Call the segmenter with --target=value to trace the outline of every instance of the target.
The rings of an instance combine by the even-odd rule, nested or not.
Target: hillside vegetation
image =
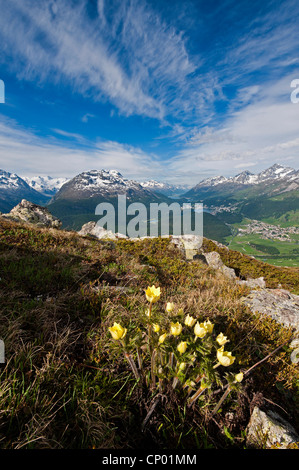
[[[291,363],[288,345],[292,332],[270,319],[251,312],[241,301],[249,289],[225,278],[222,274],[197,261],[186,262],[181,252],[167,239],[156,238],[135,242],[124,240],[113,242],[80,237],[76,232],[39,228],[0,219],[0,306],[0,338],[4,339],[6,363],[0,368],[0,447],[4,449],[37,448],[175,449],[246,448],[246,428],[253,406],[275,406],[298,430],[298,369]],[[154,345],[157,323],[163,332],[169,322],[183,324],[187,315],[201,322],[210,322],[214,329],[205,339],[190,340],[202,362],[194,366],[194,371],[205,371],[203,393],[190,405],[190,390],[180,382],[174,388],[173,377],[160,375],[156,385],[145,345],[148,326]],[[299,292],[298,270],[274,267],[222,248],[205,238],[204,250],[219,251],[225,264],[235,268],[240,276],[264,277],[269,287],[281,285],[295,293]],[[215,339],[220,332],[229,339],[228,348],[236,359],[229,367],[217,366]],[[142,380],[136,380],[128,359],[110,333],[109,327],[116,323],[126,330],[126,346]],[[153,285],[161,288],[161,296],[153,306],[153,324],[147,314],[149,306],[144,290]],[[231,392],[221,404],[221,398],[232,378],[241,371],[245,374],[242,382],[232,385]],[[191,359],[187,352],[175,350],[174,364]],[[174,335],[163,343],[166,352],[177,341]],[[167,302],[173,304],[172,309],[165,310]],[[160,401],[154,402],[160,391]]]

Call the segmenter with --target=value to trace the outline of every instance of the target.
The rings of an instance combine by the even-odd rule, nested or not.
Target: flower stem
[[[190,407],[204,392],[207,389],[205,388],[199,388],[197,391],[189,400],[188,406]]]
[[[222,404],[229,394],[231,390],[231,389],[229,386],[221,398],[216,406],[212,412],[212,416],[217,413],[217,412]]]
[[[125,352],[124,354],[129,364],[130,365],[136,379],[137,380],[141,379],[140,378],[140,376],[135,364],[135,363],[132,357],[129,353]]]
[[[142,359],[140,353],[140,349],[138,346],[137,351],[137,358],[139,370],[142,370]]]
[[[174,377],[172,385],[172,388],[175,389],[178,383],[178,379],[179,381],[178,377]]]
[[[152,356],[151,339],[151,320],[152,306],[152,302],[150,302],[149,311],[149,316],[148,333],[148,342],[149,352],[150,356]]]
[[[156,356],[157,352],[156,349],[154,349],[151,358],[151,374],[152,386],[155,387],[156,383],[155,368]]]

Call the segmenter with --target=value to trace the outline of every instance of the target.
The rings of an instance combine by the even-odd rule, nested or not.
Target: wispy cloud
[[[89,14],[87,10],[88,2],[81,0],[76,2],[63,0],[50,2],[26,0],[12,0],[1,5],[0,36],[2,44],[2,61],[10,58],[12,68],[19,76],[28,80],[50,81],[54,82],[63,81],[70,85],[77,91],[95,100],[110,100],[124,115],[137,114],[163,119],[167,113],[167,108],[175,98],[176,92],[186,80],[187,76],[195,70],[195,66],[189,58],[182,34],[161,21],[158,14],[149,8],[143,0],[126,0],[110,2],[99,1],[97,10]],[[169,91],[171,85],[173,92]]]
[[[43,149],[49,153],[51,162],[58,161],[54,155],[54,149],[69,157],[79,171],[86,160],[91,167],[97,157],[109,167],[114,166],[125,170],[128,157],[129,170],[137,175],[150,168],[151,175],[177,176],[196,183],[202,174],[219,172],[233,174],[235,168],[272,163],[274,159],[295,161],[297,153],[298,106],[292,105],[289,100],[291,79],[297,78],[299,55],[298,19],[299,9],[297,0],[237,2],[230,0],[218,1],[215,8],[190,0],[183,6],[179,0],[172,5],[144,0],[99,0],[91,2],[87,0],[0,0],[1,9],[0,24],[0,62],[21,79],[31,81],[46,88],[48,84],[59,84],[60,89],[80,94],[92,102],[104,102],[107,119],[113,118],[113,123],[109,128],[109,139],[113,134],[113,124],[118,123],[114,140],[118,141],[117,132],[124,116],[137,115],[159,121],[133,119],[129,122],[141,124],[141,142],[144,135],[145,123],[150,126],[150,134],[155,141],[148,148],[162,149],[160,163],[156,155],[149,155],[134,145],[101,140],[98,147],[94,139],[86,138],[89,128],[95,134],[95,126],[86,125],[97,113],[97,108],[91,103],[79,111],[83,130],[62,129],[62,124],[45,125],[54,128],[54,138],[37,138],[31,130],[22,134],[18,127],[16,142],[9,135],[12,159],[17,158],[17,149],[23,144],[34,156]],[[1,142],[8,144],[6,131],[2,127]],[[130,142],[134,142],[134,133],[128,124],[130,131]],[[40,172],[47,172],[44,165]]]
[[[117,142],[111,141],[104,141],[92,142],[79,135],[74,136],[80,145],[75,146],[67,140],[74,137],[63,131],[56,129],[56,134],[68,139],[40,137],[29,131],[20,127],[17,123],[11,120],[0,119],[0,168],[8,171],[12,171],[27,176],[40,175],[58,177],[72,177],[79,173],[93,169],[109,169],[114,168],[120,171],[126,177],[130,178],[143,179],[145,175],[158,176],[164,171],[155,154],[147,154],[138,148]]]
[[[259,99],[251,103],[228,116],[222,126],[213,128],[208,128],[195,132],[181,147],[172,160],[168,162],[170,170],[187,176],[193,171],[193,181],[200,177],[204,171],[210,168],[212,161],[214,169],[210,173],[228,175],[235,174],[235,169],[245,169],[249,167],[265,167],[270,166],[274,163],[287,163],[295,168],[298,167],[299,140],[298,135],[298,122],[299,104],[293,104],[290,99],[291,87],[290,89],[291,77],[287,75],[284,79],[262,90],[259,95]]]
[[[90,118],[94,118],[97,117],[93,114],[89,113],[86,113],[82,116],[81,121],[85,123],[87,123],[88,122]]]

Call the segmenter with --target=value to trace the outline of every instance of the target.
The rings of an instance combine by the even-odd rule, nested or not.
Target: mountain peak
[[[50,197],[54,195],[69,179],[64,177],[57,177],[57,178],[49,176],[41,176],[25,177],[24,175],[23,179],[29,186],[42,194]]]
[[[141,184],[136,181],[124,178],[121,173],[116,170],[103,170],[91,170],[83,172],[73,178],[63,185],[59,191],[55,194],[52,202],[58,199],[77,199],[95,197],[114,197],[120,194],[129,193],[133,194],[137,197],[138,193],[142,197],[153,195],[147,188],[143,188]]]
[[[281,165],[276,163],[267,169],[264,170],[257,175],[258,177],[258,182],[261,182],[265,180],[272,179],[283,178],[295,172],[294,168],[289,167],[285,167]]]

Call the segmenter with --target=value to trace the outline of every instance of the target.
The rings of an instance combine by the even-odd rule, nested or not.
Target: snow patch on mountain
[[[210,187],[225,183],[235,183],[239,184],[248,185],[260,184],[260,183],[280,180],[286,178],[290,180],[297,179],[299,175],[299,171],[294,170],[293,168],[288,167],[284,167],[281,165],[275,164],[267,169],[257,174],[254,174],[247,170],[233,177],[229,177],[219,176],[209,178],[201,181],[196,187],[205,187],[210,186]]]
[[[35,176],[31,177],[22,177],[27,183],[30,187],[41,193],[45,195],[50,196],[54,195],[69,179],[68,178],[60,177],[56,178],[48,176]]]
[[[152,180],[147,180],[149,181],[144,181],[140,183],[142,187],[153,191],[159,192],[163,194],[171,196],[177,194],[175,195],[181,194],[185,192],[192,187],[189,185],[179,185],[163,182]]]
[[[24,188],[29,189],[27,183],[15,173],[11,173],[0,169],[0,189],[3,190],[15,190]]]

